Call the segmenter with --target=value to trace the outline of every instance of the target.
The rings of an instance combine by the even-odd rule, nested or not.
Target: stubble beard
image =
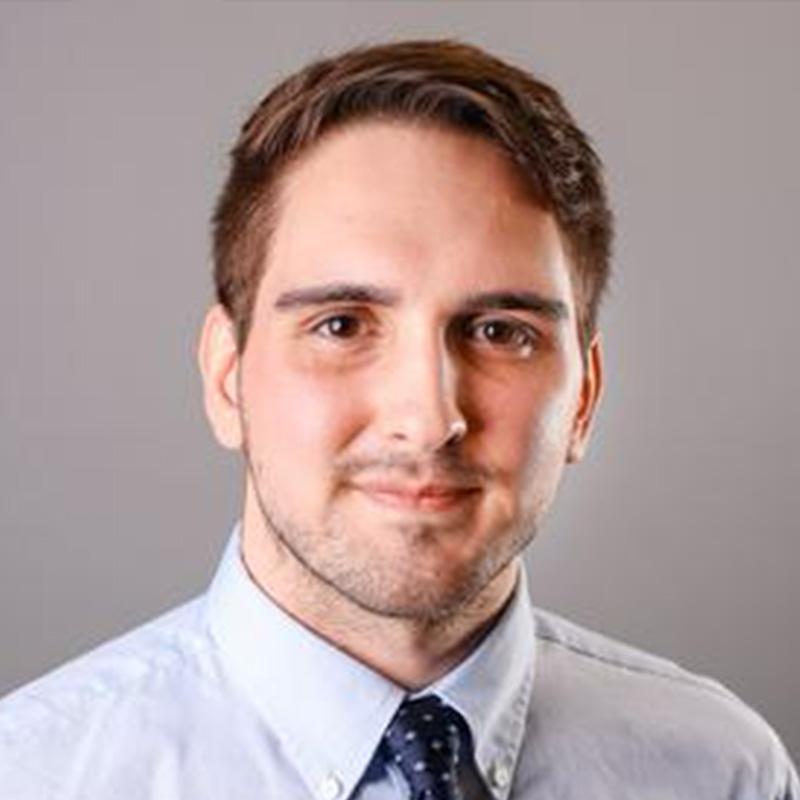
[[[441,627],[480,608],[482,593],[536,535],[538,514],[531,510],[495,537],[489,537],[485,549],[455,574],[442,574],[442,570],[419,574],[413,555],[401,563],[389,563],[363,558],[364,543],[353,543],[344,520],[333,519],[328,527],[317,530],[306,529],[281,513],[271,499],[268,477],[262,465],[255,463],[245,441],[243,452],[265,533],[299,566],[311,595],[305,598],[323,608],[334,600],[342,600],[374,617],[402,620],[426,627]],[[423,560],[425,548],[437,548],[436,537],[442,534],[431,525],[410,523],[405,529],[392,534],[405,536],[410,550],[418,552]]]

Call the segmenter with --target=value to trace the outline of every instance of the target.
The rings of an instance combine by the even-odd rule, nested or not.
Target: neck
[[[478,645],[497,619],[511,596],[518,576],[519,565],[516,559],[509,564],[472,599],[448,617],[433,620],[382,615],[362,608],[308,571],[260,521],[245,514],[242,550],[245,565],[252,579],[277,605],[315,633],[395,683],[413,691],[429,685],[459,663]]]

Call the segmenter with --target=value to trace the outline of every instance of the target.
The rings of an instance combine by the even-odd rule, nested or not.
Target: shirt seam
[[[82,683],[79,679],[75,684],[59,687],[54,694],[49,688],[44,690],[34,686],[21,690],[20,701],[29,702],[38,702],[61,694],[67,702],[67,707],[58,706],[49,708],[49,714],[56,713],[67,722],[72,722],[82,717],[83,713],[81,706],[86,702],[97,702],[114,703],[119,701],[121,697],[129,698],[145,690],[148,681],[177,673],[184,669],[194,669],[201,661],[204,654],[211,652],[210,642],[194,642],[180,641],[179,652],[172,652],[168,658],[155,663],[142,660],[147,665],[142,674],[124,680],[112,686],[100,684]],[[47,675],[40,680],[47,681]],[[80,707],[74,708],[75,702]]]
[[[697,689],[728,701],[737,707],[750,709],[747,705],[727,689],[710,678],[688,674],[671,674],[641,665],[630,664],[618,659],[601,655],[584,648],[566,642],[556,637],[536,631],[537,638],[595,662],[627,672],[660,679],[673,683]],[[676,664],[675,669],[682,670],[680,666]]]

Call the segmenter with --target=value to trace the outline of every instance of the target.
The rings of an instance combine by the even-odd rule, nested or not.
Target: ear
[[[239,409],[238,376],[240,361],[233,324],[224,308],[218,304],[211,307],[206,314],[198,346],[197,358],[203,384],[205,410],[215,436],[221,445],[230,449],[239,449],[242,444],[242,427]]]
[[[593,338],[586,355],[586,360],[579,402],[575,415],[567,455],[567,463],[577,463],[582,459],[587,447],[594,417],[602,392],[604,379],[601,335],[597,333]]]

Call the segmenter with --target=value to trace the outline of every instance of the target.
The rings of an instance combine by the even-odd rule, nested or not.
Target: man
[[[599,160],[552,88],[472,47],[449,42],[410,42],[358,50],[311,65],[270,92],[244,126],[214,219],[215,275],[219,301],[206,316],[198,353],[208,416],[218,441],[243,453],[247,477],[243,515],[208,594],[18,691],[0,706],[0,797],[29,798],[276,798],[453,800],[457,798],[730,798],[775,800],[800,797],[796,775],[780,743],[764,721],[718,684],[530,607],[520,558],[555,494],[565,464],[581,460],[604,381],[597,311],[609,270],[611,226]]]

